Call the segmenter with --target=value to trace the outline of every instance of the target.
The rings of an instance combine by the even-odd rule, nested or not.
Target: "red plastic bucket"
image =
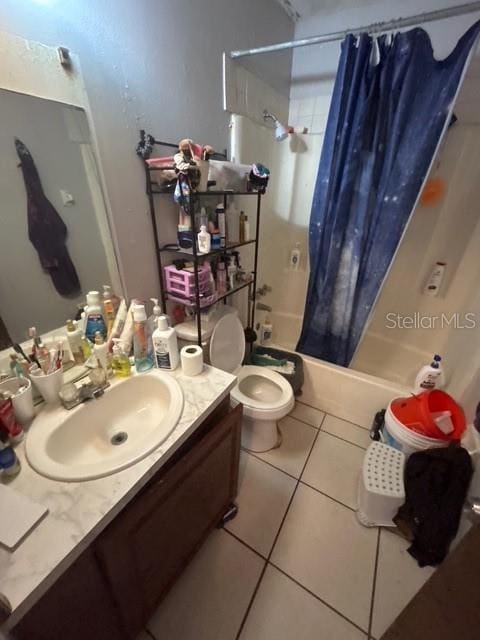
[[[447,441],[460,440],[466,428],[466,421],[464,411],[449,394],[440,390],[430,390],[405,398],[399,398],[392,401],[390,406],[393,414],[405,427],[421,435]],[[435,423],[432,417],[432,413],[442,412],[449,411],[454,429],[450,434],[443,433]]]

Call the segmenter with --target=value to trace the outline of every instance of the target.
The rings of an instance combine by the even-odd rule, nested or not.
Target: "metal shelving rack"
[[[144,165],[146,177],[146,192],[148,197],[150,214],[153,231],[157,264],[161,288],[161,304],[163,313],[167,313],[166,303],[168,299],[168,293],[165,286],[162,257],[165,254],[172,254],[179,258],[183,258],[193,262],[194,268],[195,296],[195,304],[190,304],[185,300],[185,305],[194,307],[197,323],[197,342],[201,346],[202,338],[201,315],[200,311],[209,308],[222,299],[226,304],[226,298],[248,287],[249,308],[249,328],[253,330],[255,318],[255,294],[257,282],[258,252],[258,246],[262,191],[244,191],[240,192],[230,191],[210,190],[203,192],[191,191],[188,204],[188,210],[192,223],[192,249],[172,249],[167,246],[163,247],[159,244],[155,204],[155,196],[160,195],[173,194],[173,189],[162,190],[154,187],[151,177],[152,173],[160,169],[149,167],[144,160]],[[195,229],[195,206],[203,197],[223,197],[225,212],[227,208],[227,200],[229,196],[245,196],[256,197],[256,212],[255,239],[242,242],[227,243],[225,247],[214,249],[205,254],[198,254],[196,239],[198,230]],[[221,255],[227,252],[248,245],[254,245],[254,265],[250,279],[229,290],[224,294],[218,296],[213,302],[202,305],[200,297],[199,276],[199,261],[212,256]],[[155,146],[165,147],[177,150],[179,145],[150,138],[150,142]],[[217,158],[226,159],[226,154],[216,154]],[[146,136],[141,131],[142,139]]]

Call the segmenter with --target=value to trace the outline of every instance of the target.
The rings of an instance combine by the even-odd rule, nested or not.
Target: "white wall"
[[[158,280],[141,163],[134,153],[140,127],[161,138],[175,141],[186,136],[224,148],[228,140],[228,115],[222,109],[222,51],[291,39],[294,25],[274,0],[245,0],[241,2],[218,0],[103,0],[4,0],[0,5],[0,23],[3,30],[53,46],[64,45],[79,54],[99,142],[100,156],[107,183],[108,196],[112,206],[114,230],[117,237],[120,263],[128,295],[147,298],[158,293]],[[257,69],[277,90],[284,91],[290,72],[290,55],[259,61]],[[170,207],[166,207],[166,215],[170,215]]]

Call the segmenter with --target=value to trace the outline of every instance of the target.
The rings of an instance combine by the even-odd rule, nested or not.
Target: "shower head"
[[[274,132],[276,141],[280,141],[286,139],[289,133],[289,129],[279,121],[275,115],[270,113],[265,109],[263,112],[263,117],[265,121],[272,120],[275,126]]]

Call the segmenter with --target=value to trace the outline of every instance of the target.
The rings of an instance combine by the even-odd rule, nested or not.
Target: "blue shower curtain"
[[[420,190],[451,109],[469,53],[480,31],[479,21],[464,34],[451,54],[442,61],[435,60],[429,36],[420,28],[375,40],[366,34],[359,37],[349,36],[344,40],[328,120],[313,199],[309,231],[310,275],[302,331],[297,348],[300,352],[344,366],[349,365]]]

